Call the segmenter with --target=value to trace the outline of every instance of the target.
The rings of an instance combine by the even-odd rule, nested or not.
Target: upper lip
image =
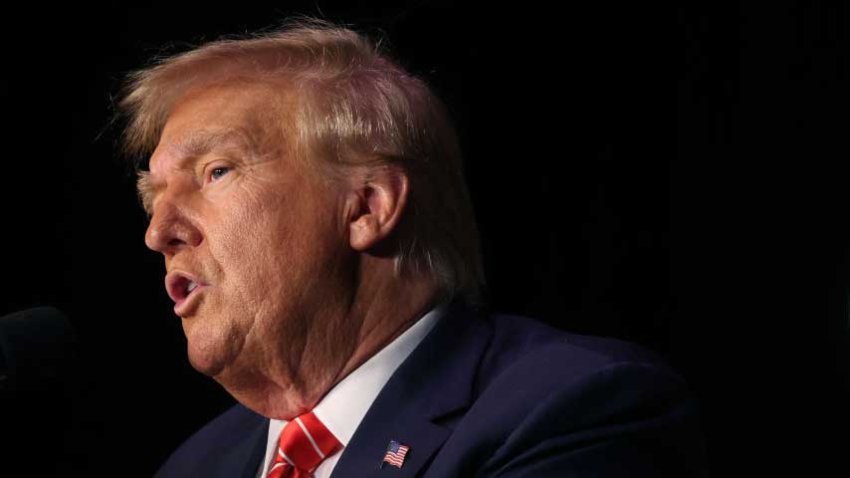
[[[165,284],[166,290],[170,298],[177,304],[183,301],[191,292],[187,289],[194,283],[197,287],[208,285],[195,275],[181,271],[170,271],[165,278]]]

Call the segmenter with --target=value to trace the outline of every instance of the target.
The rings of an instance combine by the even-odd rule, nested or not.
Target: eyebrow
[[[255,139],[246,131],[242,129],[228,129],[226,130],[202,130],[193,132],[178,141],[171,146],[173,153],[183,158],[191,158],[205,155],[212,151],[225,147],[235,147],[245,149],[251,151],[255,151],[257,145]]]
[[[221,130],[202,130],[191,133],[168,147],[169,153],[178,157],[178,167],[184,167],[187,162],[210,153],[216,149],[227,148],[239,148],[256,153],[256,143],[249,133],[239,129]],[[153,199],[161,187],[152,177],[150,171],[140,170],[137,174],[136,188],[142,207],[148,215],[152,214]]]
[[[137,179],[136,184],[138,196],[145,212],[150,216],[152,213],[152,204],[156,189],[150,179],[150,171],[141,170],[137,172]]]

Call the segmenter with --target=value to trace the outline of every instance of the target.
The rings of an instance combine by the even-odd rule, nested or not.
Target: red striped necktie
[[[304,478],[311,477],[314,471],[325,458],[332,455],[342,448],[342,444],[333,435],[318,419],[313,413],[309,412],[292,420],[283,428],[279,440],[279,445],[270,469],[267,478]]]

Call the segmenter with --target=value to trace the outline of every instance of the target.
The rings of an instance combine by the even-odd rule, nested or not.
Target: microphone
[[[0,318],[0,397],[19,397],[33,393],[39,394],[49,392],[62,385],[71,366],[74,349],[74,338],[71,326],[64,314],[54,307],[39,307],[13,313]]]

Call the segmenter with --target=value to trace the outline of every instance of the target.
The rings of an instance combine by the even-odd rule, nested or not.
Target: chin
[[[220,374],[224,368],[224,362],[219,355],[217,358],[216,354],[212,354],[207,351],[195,351],[190,343],[187,351],[190,364],[195,370],[207,376],[214,377]]]
[[[189,361],[193,368],[202,374],[212,377],[219,375],[238,353],[241,346],[238,336],[228,327],[217,326],[212,317],[202,317],[198,316],[188,320],[183,319],[183,327],[187,342],[187,353]]]
[[[187,333],[187,351],[188,359],[193,368],[202,374],[213,377],[221,373],[227,362],[228,351],[223,347],[221,342],[206,334],[200,333],[200,330],[194,330],[193,333]]]

